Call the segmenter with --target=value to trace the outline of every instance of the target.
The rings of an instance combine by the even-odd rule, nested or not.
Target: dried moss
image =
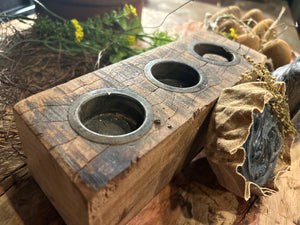
[[[274,111],[280,123],[281,127],[281,131],[283,135],[290,132],[296,134],[297,132],[293,124],[290,119],[290,113],[286,95],[281,93],[280,89],[278,85],[276,85],[276,78],[272,77],[270,71],[266,67],[266,66],[261,63],[256,63],[250,56],[244,55],[243,57],[253,66],[252,70],[244,72],[241,76],[242,81],[252,81],[253,77],[257,77],[257,82],[264,82],[263,87],[271,93],[275,97],[266,105]]]

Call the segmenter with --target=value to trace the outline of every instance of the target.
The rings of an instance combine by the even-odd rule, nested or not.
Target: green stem
[[[148,38],[153,41],[153,40],[160,41],[171,42],[177,39],[165,38],[154,37],[150,35],[136,35],[136,37],[146,43],[148,43],[148,44],[152,45],[154,44],[150,42],[143,38]]]
[[[53,16],[63,21],[67,21],[66,20],[50,10],[43,4],[38,0],[34,0],[34,2],[38,4],[46,11]]]

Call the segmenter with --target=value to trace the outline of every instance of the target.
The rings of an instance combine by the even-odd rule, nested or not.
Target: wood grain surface
[[[68,224],[125,224],[158,193],[169,183],[172,178],[197,151],[191,150],[196,136],[200,139],[206,133],[199,133],[202,124],[222,90],[239,82],[240,74],[251,67],[241,56],[245,54],[250,55],[257,62],[264,62],[265,58],[261,55],[226,39],[209,32],[202,30],[196,34],[165,46],[153,50],[78,78],[28,98],[18,103],[15,107],[15,115],[23,146],[28,159],[28,165],[34,177],[53,204]],[[154,120],[159,120],[160,124],[154,124],[148,133],[138,140],[123,145],[111,145],[91,142],[78,135],[70,126],[68,120],[68,109],[72,102],[81,95],[89,91],[109,87],[133,92],[147,100],[150,104],[154,113]],[[198,71],[202,70],[207,76],[208,84],[203,90],[190,93],[170,92],[156,86],[146,79],[144,75],[144,66],[153,59],[173,59],[193,65]],[[189,49],[190,43],[206,41],[223,45],[240,55],[240,62],[232,66],[220,66],[202,61],[192,55]]]

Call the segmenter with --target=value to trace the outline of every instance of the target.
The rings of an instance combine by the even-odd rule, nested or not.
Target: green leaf
[[[143,29],[140,18],[139,17],[135,17],[131,19],[128,25],[127,30],[129,32],[131,33],[129,34],[137,34],[143,32]]]
[[[116,22],[119,26],[125,30],[126,30],[127,26],[127,19],[124,17],[118,17],[117,19],[116,17]]]
[[[124,51],[118,51],[116,54],[112,55],[109,56],[109,60],[111,63],[115,63],[120,61],[124,59],[127,55],[128,54]]]

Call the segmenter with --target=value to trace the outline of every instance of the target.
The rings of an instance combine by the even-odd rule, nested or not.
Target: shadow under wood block
[[[24,148],[28,158],[28,164],[34,177],[67,224],[125,224],[135,215],[158,193],[166,186],[187,160],[197,153],[202,148],[191,148],[195,140],[205,138],[205,132],[199,132],[201,126],[223,88],[235,85],[239,80],[241,73],[252,67],[239,55],[248,54],[258,62],[264,62],[265,58],[260,54],[214,34],[203,30],[196,34],[187,38],[161,47],[82,76],[78,78],[30,97],[15,105],[15,115]]]

